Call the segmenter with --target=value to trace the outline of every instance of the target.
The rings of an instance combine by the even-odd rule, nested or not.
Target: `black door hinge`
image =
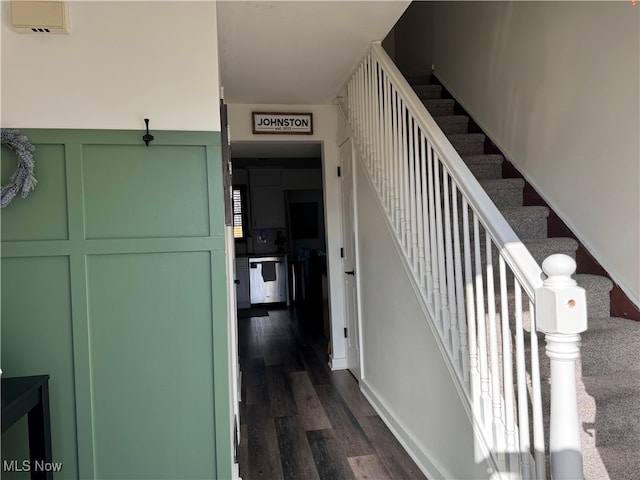
[[[340,177],[341,177],[341,168],[339,165],[337,168],[337,176]]]
[[[344,338],[347,338],[347,329],[345,326],[344,331]]]
[[[341,247],[340,250],[340,257],[343,258],[344,258],[344,248]]]

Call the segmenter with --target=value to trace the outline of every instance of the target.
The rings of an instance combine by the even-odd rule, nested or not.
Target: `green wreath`
[[[0,196],[0,208],[4,208],[10,205],[17,193],[21,191],[21,197],[26,198],[30,191],[35,188],[37,181],[33,173],[34,167],[34,161],[32,153],[36,148],[28,141],[26,136],[20,134],[19,130],[15,129],[0,129],[0,136],[2,145],[5,145],[14,151],[18,158],[18,166],[16,170],[10,178],[11,183],[2,186]]]

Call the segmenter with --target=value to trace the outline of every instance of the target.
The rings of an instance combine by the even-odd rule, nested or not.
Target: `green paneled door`
[[[26,200],[18,198],[2,214],[2,367],[5,377],[50,373],[54,461],[63,462],[63,472],[55,478],[142,479],[203,479],[231,477],[231,466],[225,257],[219,133],[189,132],[154,132],[156,140],[146,148],[139,132],[109,131],[23,130],[35,147],[37,187]],[[2,459],[26,459],[26,422],[19,423],[2,437]],[[3,184],[14,167],[11,153],[2,157]],[[3,478],[28,478],[24,475],[4,473]]]

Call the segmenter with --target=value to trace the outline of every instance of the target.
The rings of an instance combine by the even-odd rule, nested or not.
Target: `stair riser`
[[[439,126],[445,134],[463,134],[468,132],[468,123],[454,122],[448,122],[444,123],[438,122],[437,117],[435,119]]]
[[[547,238],[547,221],[546,217],[532,216],[527,217],[511,215],[505,213],[505,218],[516,234],[521,239],[540,239]]]
[[[459,155],[480,155],[484,153],[484,141],[465,142],[461,142],[453,140],[451,143]]]
[[[432,77],[431,71],[426,71],[416,70],[414,71],[403,72],[404,77],[413,89],[419,88],[421,86],[431,86],[430,84]]]
[[[506,188],[491,189],[487,188],[485,190],[491,199],[498,208],[509,207],[517,207],[523,205],[523,192],[522,188],[516,188],[504,189]]]
[[[434,117],[452,115],[454,114],[454,105],[430,103],[430,100],[425,100],[424,102],[427,109],[430,114]]]
[[[442,94],[442,87],[439,85],[418,85],[413,87],[414,90],[418,96],[420,98],[424,100],[429,99],[437,99],[441,98]]]
[[[468,165],[470,170],[476,179],[480,180],[485,179],[492,179],[501,178],[502,174],[502,166],[493,164],[475,164],[473,165]]]

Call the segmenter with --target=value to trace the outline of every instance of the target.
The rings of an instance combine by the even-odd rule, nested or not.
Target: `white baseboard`
[[[389,429],[404,448],[418,467],[427,478],[449,478],[434,463],[429,457],[428,452],[425,451],[402,424],[394,418],[393,414],[385,404],[367,384],[365,380],[360,380],[360,390]]]
[[[345,357],[341,357],[337,358],[331,357],[329,364],[331,370],[342,370],[347,369],[347,358]]]

